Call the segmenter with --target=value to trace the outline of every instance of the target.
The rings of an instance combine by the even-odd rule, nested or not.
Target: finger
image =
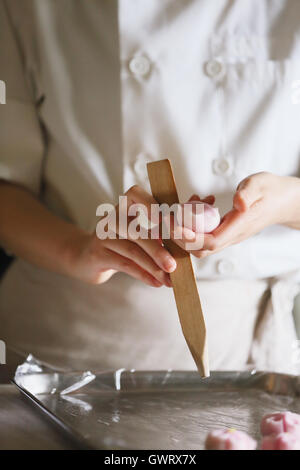
[[[249,207],[248,198],[246,193],[247,192],[241,189],[236,192],[233,199],[233,207],[237,210],[241,212],[243,212],[247,211]]]
[[[240,242],[252,233],[251,222],[249,226],[249,212],[243,213],[234,208],[226,214],[222,219],[221,223],[212,233],[204,235],[203,249],[199,251],[193,251],[190,253],[201,259],[218,252],[229,246]],[[247,227],[247,233],[245,236],[245,227]]]
[[[186,251],[191,252],[198,251],[202,249],[204,240],[204,234],[200,232],[195,232],[185,227],[179,225],[173,219],[171,222],[171,237],[173,241],[181,248]]]
[[[192,195],[188,201],[189,202],[194,201],[203,202],[212,205],[215,203],[215,197],[214,195],[210,195],[203,199],[199,196],[195,194],[193,195]]]
[[[260,199],[262,195],[260,186],[259,181],[260,183],[260,174],[256,174],[258,175],[253,175],[245,179],[240,183],[234,196],[233,203],[233,207],[239,211],[244,212],[248,210],[255,202]]]
[[[204,201],[201,201],[210,205],[213,205],[215,202],[215,196],[211,195],[209,196],[202,200]]]
[[[129,222],[142,213],[145,215],[148,220],[152,220],[152,207],[158,204],[156,200],[147,192],[143,189],[137,185],[130,188],[124,195],[123,197],[119,199],[119,203],[116,207],[115,211],[116,213],[116,227],[115,232],[120,236],[127,239],[127,231]],[[133,212],[133,208],[136,215],[129,216],[130,209]],[[154,223],[159,224],[159,215],[157,220],[153,221]]]
[[[145,211],[145,215],[147,216],[148,220],[151,220],[151,212],[152,205],[157,205],[158,203],[151,194],[146,191],[138,185],[135,185],[129,189],[125,194],[126,197],[127,195],[128,201],[128,207],[129,207],[134,204],[137,204],[141,206],[141,209],[144,205]]]
[[[108,267],[117,271],[126,273],[128,275],[153,287],[160,287],[163,285],[158,279],[153,276],[148,272],[144,270],[130,259],[119,254],[107,248],[106,249],[106,254]]]
[[[189,198],[188,202],[193,201],[197,201],[201,202],[201,199],[199,195],[195,194],[194,194]]]
[[[141,229],[141,233],[146,232],[148,233],[148,237],[132,238],[127,229],[126,238],[133,241],[146,251],[147,254],[156,262],[159,267],[168,273],[173,272],[176,268],[176,262],[172,255],[163,247],[160,239],[151,239],[151,229],[147,232],[145,229]],[[156,200],[146,191],[138,186],[134,186],[125,194],[128,198],[128,206],[135,204],[143,205],[145,214],[150,221],[157,225],[160,221],[159,211],[154,211],[157,215],[157,220],[153,220],[152,206],[158,204]],[[119,234],[119,229],[116,230]]]
[[[223,217],[221,224],[211,233],[207,234],[202,234],[203,237],[202,242],[202,246],[201,250],[193,250],[190,252],[196,256],[196,257],[201,258],[224,249],[225,245],[229,244],[230,237],[234,237],[234,233],[236,230],[236,224],[235,220],[240,216],[239,212],[233,209]],[[202,253],[206,251],[209,252],[204,255]]]
[[[161,283],[165,284],[167,287],[171,287],[170,279],[168,274],[158,267],[157,263],[137,244],[131,241],[127,240],[115,240],[109,243],[105,243],[104,246],[114,252],[133,261],[136,265],[140,266],[143,270],[148,272],[154,277]]]
[[[231,244],[234,244],[239,236],[241,231],[241,227],[243,226],[245,221],[243,215],[234,208],[223,217],[222,222],[211,234],[207,234],[204,239],[203,250],[208,250],[214,253],[223,249]]]
[[[161,245],[157,240],[147,239],[143,239],[140,238],[134,241],[155,263],[158,267],[167,273],[174,272],[177,266],[175,259],[171,255],[166,248]]]
[[[195,254],[193,255],[195,256],[199,259],[203,259],[213,254],[213,252],[208,250],[203,250],[199,251],[191,254]]]

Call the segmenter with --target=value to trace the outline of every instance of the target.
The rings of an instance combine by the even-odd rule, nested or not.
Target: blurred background
[[[3,275],[5,271],[11,262],[13,258],[8,256],[0,247],[0,280]]]

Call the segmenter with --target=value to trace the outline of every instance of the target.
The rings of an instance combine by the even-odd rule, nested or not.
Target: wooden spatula
[[[208,354],[206,340],[206,329],[205,324],[191,260],[190,255],[182,249],[171,240],[164,240],[164,245],[176,260],[177,264],[176,270],[170,274],[180,321],[183,333],[193,358],[202,377],[208,377],[209,373]],[[170,206],[175,203],[179,203],[175,182],[171,165],[169,160],[167,159],[147,164],[148,175],[153,196],[159,204],[165,203]]]

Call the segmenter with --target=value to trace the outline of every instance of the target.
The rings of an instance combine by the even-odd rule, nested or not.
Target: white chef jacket
[[[168,157],[173,165],[181,200],[185,202],[194,192],[201,195],[216,194],[216,204],[223,214],[231,208],[234,191],[241,180],[251,174],[261,171],[300,176],[300,106],[295,98],[297,82],[300,78],[300,2],[296,0],[212,0],[21,0],[0,0],[0,79],[6,82],[6,105],[0,105],[0,178],[20,183],[36,193],[52,211],[86,229],[94,230],[96,222],[96,207],[103,202],[117,202],[118,196],[136,183],[148,188],[146,162]],[[296,282],[300,280],[300,232],[286,227],[272,226],[246,241],[205,259],[194,261],[197,279],[223,280],[232,279],[249,280],[290,277]]]
[[[182,202],[194,193],[215,194],[222,213],[230,209],[235,188],[244,177],[259,171],[269,171],[281,175],[300,175],[300,104],[293,104],[294,82],[300,79],[300,2],[296,0],[246,0],[242,2],[223,0],[122,0],[118,1],[50,0],[1,1],[0,40],[7,42],[0,55],[0,78],[6,82],[8,104],[0,106],[0,143],[1,147],[0,176],[23,184],[36,192],[43,186],[43,199],[50,208],[88,229],[95,228],[96,206],[103,202],[116,202],[119,195],[136,182],[147,188],[146,161],[167,157],[172,161]],[[208,278],[232,277],[258,279],[300,269],[299,231],[277,226],[268,228],[253,238],[197,263],[197,277]],[[47,131],[45,136],[41,130],[41,122]]]

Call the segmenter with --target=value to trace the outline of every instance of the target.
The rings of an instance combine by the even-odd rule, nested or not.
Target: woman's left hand
[[[243,180],[239,185],[233,199],[233,208],[223,217],[219,226],[212,233],[204,235],[204,243],[202,243],[203,248],[199,250],[189,250],[192,254],[199,258],[203,258],[220,251],[233,244],[237,244],[254,235],[271,225],[280,224],[288,226],[296,229],[300,229],[300,179],[295,177],[283,176],[279,176],[269,173],[264,172],[252,175]],[[191,232],[186,240],[181,240],[177,242],[185,249],[186,244],[196,242],[194,246],[197,246],[197,238],[201,236],[203,241],[203,234],[198,234]]]

